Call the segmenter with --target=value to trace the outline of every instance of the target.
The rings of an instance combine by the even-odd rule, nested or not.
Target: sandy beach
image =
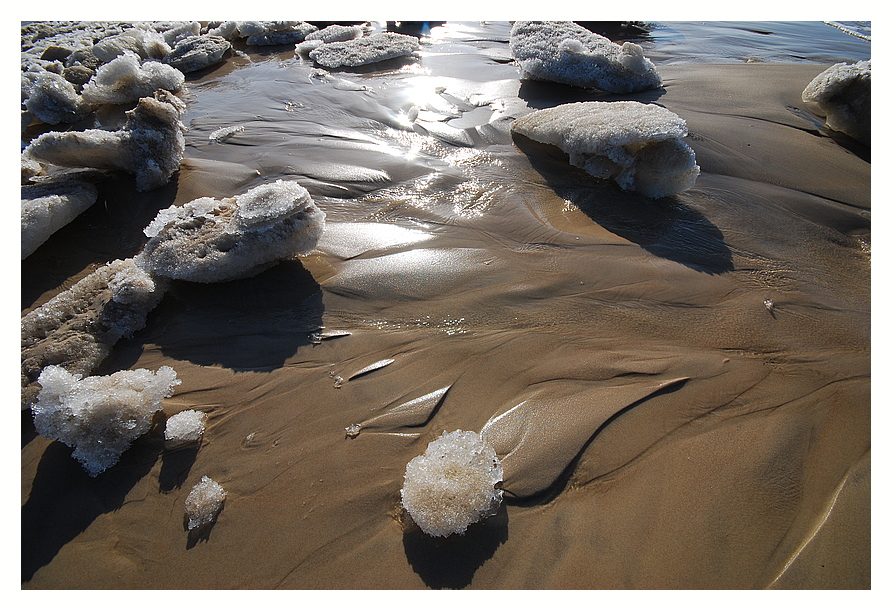
[[[859,589],[871,587],[871,149],[827,128],[802,102],[802,89],[832,62],[673,63],[654,51],[663,88],[622,96],[522,78],[506,47],[507,26],[470,24],[423,48],[419,58],[320,74],[286,47],[254,48],[186,78],[186,157],[168,186],[139,193],[127,175],[101,182],[99,201],[21,262],[23,316],[108,261],[134,256],[147,240],[143,230],[161,209],[202,197],[228,197],[275,178],[297,179],[327,215],[325,233],[312,254],[272,266],[254,277],[211,285],[175,280],[143,329],[117,343],[97,373],[171,365],[181,381],[150,433],[136,440],[118,464],[93,479],[71,456],[71,448],[37,435],[29,412],[22,411],[21,477],[22,589]],[[512,118],[567,102],[622,100],[657,103],[684,118],[701,173],[691,190],[656,200],[630,194],[569,164],[566,153],[509,132]],[[516,421],[503,437],[504,501],[496,515],[449,539],[427,537],[399,510],[405,465],[445,430],[479,431],[508,410]],[[184,529],[184,498],[204,474],[223,485],[228,495],[216,523],[199,538]],[[210,416],[200,449],[164,450],[163,420],[188,408]],[[211,131],[236,124],[246,128],[221,143],[208,139]],[[404,118],[410,103],[420,108],[414,129]],[[344,433],[350,424],[363,424],[355,438]]]

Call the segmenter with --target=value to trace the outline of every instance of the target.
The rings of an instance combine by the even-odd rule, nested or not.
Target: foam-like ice
[[[91,183],[67,180],[41,184],[23,185],[21,189],[21,258],[24,259],[30,255],[56,231],[70,222],[95,202],[97,197],[97,189]]]
[[[149,190],[165,185],[179,166],[185,149],[184,128],[179,120],[186,107],[184,102],[165,90],[157,90],[153,97],[145,97],[140,99],[135,109],[128,112],[127,122],[121,130],[113,132],[100,129],[66,132],[48,132],[34,139],[23,152],[39,161],[66,167],[89,167],[103,169],[119,169],[135,174],[137,189],[141,191]]]
[[[416,524],[428,535],[445,537],[455,533],[464,534],[470,524],[495,514],[502,500],[502,491],[494,487],[502,480],[503,472],[495,451],[474,432],[458,430],[443,435],[430,443],[423,455],[415,457],[407,464],[404,483],[401,493],[401,503]]]
[[[815,104],[826,119],[826,123],[829,128],[844,133],[869,146],[871,138],[871,60],[865,60],[852,64],[838,63],[825,70],[809,83],[802,93],[802,101]]]
[[[359,38],[364,35],[364,30],[362,26],[346,26],[334,24],[313,32],[305,36],[305,40],[319,40],[324,43],[338,42],[351,40]]]
[[[570,163],[599,178],[614,180],[623,189],[656,198],[681,192],[693,186],[699,173],[693,150],[681,140],[688,134],[685,121],[673,112],[659,106],[630,101],[618,102],[578,102],[536,111],[514,121],[511,130],[536,141],[557,146],[569,154]]]
[[[171,51],[170,45],[166,42],[163,35],[151,29],[135,28],[130,28],[117,35],[104,38],[90,48],[90,52],[102,63],[108,63],[128,50],[134,52],[142,59],[161,59]]]
[[[222,142],[235,134],[245,130],[245,125],[236,125],[234,126],[226,126],[213,131],[208,137],[209,141],[218,142]]]
[[[225,37],[212,35],[191,36],[179,41],[171,52],[163,58],[163,62],[172,66],[184,73],[196,71],[221,62],[225,54],[232,46]]]
[[[24,107],[43,122],[53,125],[61,123],[74,123],[84,118],[89,112],[89,107],[77,92],[72,84],[60,75],[53,72],[46,71],[36,74],[27,91],[28,97]],[[22,80],[24,96],[25,92],[25,79]]]
[[[200,198],[181,206],[174,206],[161,211],[144,231],[151,238],[137,257],[138,263],[154,275],[199,282],[219,282],[253,275],[279,260],[306,254],[313,250],[323,232],[325,215],[315,204],[306,190],[296,182],[279,180],[254,188],[236,197],[219,200],[208,197]]]
[[[201,438],[204,432],[206,423],[208,418],[207,414],[197,410],[184,410],[169,418],[166,423],[165,430],[165,447],[170,450],[197,443]]]
[[[511,52],[526,74],[534,79],[552,81],[580,87],[598,89],[615,93],[628,93],[658,88],[663,83],[652,62],[644,56],[642,48],[637,44],[626,42],[621,45],[569,21],[516,21],[512,28],[509,41]]]
[[[176,68],[157,61],[147,61],[143,63],[135,53],[128,50],[110,62],[98,68],[97,72],[84,87],[82,94],[84,100],[92,105],[109,104],[126,104],[151,95],[158,89],[163,89],[174,93],[180,90],[185,80],[183,73]]]
[[[197,528],[210,524],[215,521],[222,508],[227,494],[222,486],[207,476],[202,476],[201,481],[192,488],[185,501],[186,516],[188,520],[187,526],[190,531]]]
[[[345,66],[353,67],[382,61],[408,55],[418,50],[420,46],[416,37],[389,32],[383,32],[371,36],[340,42],[327,43],[309,52],[309,57],[319,64],[329,68],[335,68]]]
[[[154,413],[162,409],[162,400],[171,395],[175,386],[180,383],[172,367],[162,366],[156,373],[143,369],[117,372],[108,376],[83,377],[68,372],[62,366],[50,365],[44,369],[38,380],[41,387],[36,404],[32,408],[36,430],[43,437],[59,441],[74,449],[72,456],[82,464],[90,476],[95,476],[117,463],[122,453],[130,447],[132,441],[150,430]]]

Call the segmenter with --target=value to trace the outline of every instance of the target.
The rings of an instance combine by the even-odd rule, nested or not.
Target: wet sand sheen
[[[569,166],[560,151],[509,137],[505,123],[459,112],[465,124],[477,124],[475,147],[456,147],[395,126],[410,72],[334,74],[371,91],[304,79],[306,69],[268,63],[246,67],[250,82],[227,68],[194,82],[186,159],[173,186],[134,198],[124,185],[23,261],[23,311],[37,305],[99,262],[138,248],[139,233],[158,209],[202,195],[224,198],[271,176],[296,176],[328,214],[327,233],[317,252],[249,279],[204,287],[176,281],[143,330],[119,344],[101,372],[172,365],[183,383],[165,404],[165,414],[196,408],[210,415],[202,448],[191,455],[164,452],[159,430],[137,441],[118,465],[95,480],[85,474],[64,446],[37,437],[23,416],[22,492],[24,588],[869,588],[870,526],[870,162],[862,149],[835,141],[807,120],[795,98],[822,66],[807,64],[659,65],[666,92],[627,97],[658,102],[686,119],[702,174],[693,190],[656,202],[621,192]],[[444,431],[458,428],[491,433],[505,459],[505,501],[498,515],[456,540],[433,540],[397,519],[404,465]],[[207,540],[188,545],[182,522],[183,500],[205,473],[227,488],[226,505]],[[459,53],[438,66],[461,102],[491,82],[517,79],[516,67]],[[496,92],[507,109],[610,96],[517,80]],[[235,102],[211,92],[251,82],[253,124]],[[243,122],[248,126],[223,144],[207,143],[208,132]],[[351,440],[344,427],[389,414]],[[321,326],[352,334],[319,341],[311,335]],[[422,409],[395,409],[448,387]],[[352,379],[350,375],[386,358],[394,362]],[[61,269],[51,266],[77,244],[76,256]],[[389,229],[366,232],[369,222]]]

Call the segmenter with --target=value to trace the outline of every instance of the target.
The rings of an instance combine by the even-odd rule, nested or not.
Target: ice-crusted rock
[[[173,206],[161,211],[144,231],[150,239],[136,259],[140,265],[154,275],[205,283],[224,281],[251,276],[280,260],[306,254],[313,250],[323,232],[325,215],[315,204],[306,189],[292,181],[277,180],[254,188],[238,196],[219,200],[208,197],[199,198],[181,206]]]
[[[177,449],[189,445],[196,444],[202,437],[208,417],[206,413],[196,410],[184,410],[169,418],[165,426],[165,448],[169,450]]]
[[[423,455],[415,457],[407,464],[404,483],[401,493],[401,503],[415,523],[428,535],[445,537],[455,533],[464,534],[469,525],[496,513],[502,498],[502,491],[494,486],[502,481],[503,473],[499,460],[491,446],[482,441],[477,432],[457,430],[450,433],[445,432],[436,440],[430,443]]]
[[[221,62],[226,52],[230,50],[232,44],[222,36],[208,35],[202,35],[185,38],[178,42],[173,50],[168,55],[164,57],[163,62],[185,73],[196,71]]]
[[[511,130],[536,141],[557,146],[570,155],[570,163],[585,170],[597,178],[612,179],[623,189],[656,198],[681,192],[693,186],[699,173],[694,152],[682,139],[687,135],[686,123],[681,117],[663,107],[631,101],[612,102],[577,102],[537,111],[513,121]]]
[[[42,121],[52,125],[63,123],[74,123],[86,117],[90,113],[90,108],[76,91],[74,86],[62,76],[53,72],[43,71],[36,75],[27,90],[28,97],[25,103],[26,109]],[[26,80],[31,80],[23,75],[23,95],[25,95]]]
[[[128,50],[134,52],[142,59],[153,59],[160,60],[171,51],[170,45],[166,42],[163,35],[151,29],[135,28],[130,28],[117,35],[104,38],[92,46],[88,51],[102,63],[108,63]],[[71,65],[79,59],[74,52],[69,58],[67,65]]]
[[[72,374],[85,376],[91,374],[109,354],[113,345],[122,337],[127,337],[145,326],[147,314],[158,304],[169,284],[162,278],[153,278],[135,264],[133,259],[114,261],[99,268],[69,288],[23,316],[21,322],[21,402],[23,411],[32,405],[40,388],[37,379],[48,365],[59,365]]]
[[[96,187],[89,183],[73,180],[63,180],[41,184],[23,185],[21,189],[21,258],[24,259],[30,255],[56,231],[70,222],[95,202],[98,194]]]
[[[364,34],[364,30],[362,26],[346,26],[334,24],[308,34],[304,40],[319,40],[326,43],[345,41],[361,38]]]
[[[174,67],[153,60],[142,62],[134,52],[127,50],[121,55],[97,69],[96,73],[84,87],[82,93],[83,100],[94,105],[107,104],[126,104],[152,95],[159,88],[175,93],[181,89],[185,80],[183,73]]]
[[[90,476],[94,477],[117,463],[122,453],[130,447],[132,441],[149,431],[154,413],[162,409],[162,400],[171,395],[175,386],[180,383],[172,367],[162,366],[156,373],[143,369],[116,372],[108,376],[83,377],[66,371],[63,367],[52,365],[45,368],[38,379],[41,389],[36,403],[32,409],[36,431],[43,437],[59,441],[74,449],[72,456],[81,463]]]
[[[827,127],[846,134],[862,143],[870,145],[871,137],[871,60],[865,60],[852,64],[838,63],[825,70],[811,81],[802,92],[802,101],[816,105],[819,111],[825,116]]]
[[[642,48],[635,43],[625,42],[621,46],[570,21],[516,21],[511,29],[509,46],[514,57],[528,76],[540,80],[552,81],[585,88],[591,88],[616,93],[627,93],[659,88],[663,82],[652,62],[644,56]]]
[[[354,67],[378,62],[412,54],[420,48],[418,39],[414,37],[390,32],[383,32],[369,36],[347,41],[327,43],[309,52],[309,57],[319,64],[328,68],[335,68],[345,66]]]
[[[247,37],[247,45],[264,46],[300,43],[309,34],[317,30],[317,26],[301,21],[254,21],[250,22],[240,22],[238,28],[240,36]]]
[[[190,531],[214,522],[222,509],[227,494],[222,486],[207,476],[202,476],[201,481],[192,488],[185,501],[187,526]]]
[[[199,35],[201,27],[200,21],[155,21],[135,24],[147,29],[151,29],[161,34],[167,44],[173,47],[182,40],[191,36]]]
[[[128,112],[127,122],[122,129],[114,132],[98,129],[92,129],[76,132],[50,132],[43,134],[32,141],[23,153],[39,161],[66,167],[87,167],[103,169],[120,169],[135,175],[137,189],[141,191],[150,190],[164,185],[178,168],[185,150],[184,127],[179,120],[186,107],[185,103],[166,90],[157,90],[153,97],[145,97],[140,99],[136,108]]]

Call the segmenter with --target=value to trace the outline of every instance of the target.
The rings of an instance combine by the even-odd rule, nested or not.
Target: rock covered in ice
[[[59,441],[74,449],[72,456],[82,464],[90,476],[95,476],[117,463],[122,453],[130,447],[132,441],[150,430],[154,413],[162,409],[162,400],[172,394],[174,387],[180,383],[172,367],[162,366],[156,373],[143,369],[117,372],[108,376],[83,377],[70,373],[60,366],[50,365],[44,369],[38,380],[41,387],[36,403],[32,409],[36,431],[45,438]]]
[[[404,483],[401,493],[401,503],[416,524],[428,535],[445,537],[455,533],[463,534],[470,524],[495,514],[502,500],[502,491],[494,486],[502,481],[503,473],[499,460],[491,446],[482,441],[476,432],[457,430],[442,435],[436,440],[430,443],[423,455],[415,457],[407,464]]]
[[[26,109],[43,122],[53,125],[61,123],[74,123],[86,117],[91,110],[75,89],[73,85],[62,76],[53,72],[44,71],[36,74],[27,91],[28,97],[25,103]],[[23,74],[23,97],[26,93],[25,89],[26,79]]]
[[[537,111],[513,121],[511,130],[536,141],[557,146],[570,155],[570,163],[585,170],[597,178],[612,179],[623,189],[656,198],[681,192],[693,186],[699,173],[693,150],[682,140],[687,134],[686,122],[673,112],[659,106],[631,101],[612,102],[577,102]]]
[[[166,423],[165,430],[165,447],[170,450],[179,448],[197,443],[201,438],[204,432],[206,423],[208,418],[207,414],[197,410],[184,410],[169,418]]]
[[[137,28],[130,28],[117,35],[104,38],[92,46],[89,50],[101,63],[105,64],[128,51],[134,52],[142,59],[153,59],[160,60],[172,50],[163,35],[151,29]],[[69,65],[78,60],[73,53],[69,60]]]
[[[182,39],[169,54],[164,57],[163,62],[185,73],[196,71],[221,62],[226,52],[230,50],[231,44],[225,37],[207,34],[199,36],[194,36]]]
[[[56,231],[70,222],[95,202],[98,194],[95,186],[87,182],[72,180],[61,180],[47,183],[26,185],[21,186],[21,258],[24,259],[30,255]]]
[[[185,149],[184,128],[180,118],[186,107],[184,102],[165,90],[157,90],[153,97],[145,97],[140,99],[135,109],[127,112],[128,118],[123,128],[114,132],[98,129],[67,132],[48,132],[34,139],[23,152],[39,161],[66,167],[87,167],[103,169],[120,169],[136,175],[136,188],[141,191],[150,190],[164,185],[178,168]]]
[[[569,21],[516,21],[511,29],[509,46],[514,57],[527,75],[535,79],[557,82],[580,87],[597,89],[615,93],[627,93],[659,88],[663,83],[652,62],[644,56],[642,48],[637,44],[626,42],[621,45]]]
[[[334,24],[308,34],[304,40],[319,40],[324,43],[328,43],[346,41],[361,38],[364,34],[364,30],[362,26],[347,26]]]
[[[391,32],[383,32],[369,36],[347,41],[327,43],[309,52],[309,57],[319,64],[328,68],[335,68],[345,66],[352,67],[369,64],[412,54],[420,48],[418,39],[412,36],[404,35]]]
[[[852,64],[838,63],[825,70],[811,81],[802,92],[802,101],[809,103],[813,103],[825,117],[827,126],[832,129],[846,134],[865,144],[870,145],[871,119],[871,60],[864,60]]]
[[[185,501],[186,515],[188,521],[187,526],[190,531],[214,522],[222,509],[227,494],[222,486],[207,476],[202,476],[201,481],[192,488]]]
[[[151,29],[161,34],[168,45],[174,46],[182,40],[191,36],[199,35],[201,27],[200,21],[155,21],[136,24],[146,29]]]
[[[208,197],[199,198],[181,206],[173,206],[161,211],[144,231],[150,239],[136,260],[154,275],[199,282],[218,282],[251,276],[279,260],[307,254],[314,249],[323,231],[325,215],[315,204],[306,189],[292,181],[277,180],[254,188],[238,196],[219,200]]]
[[[307,35],[317,30],[317,26],[301,21],[255,21],[251,22],[240,22],[238,28],[240,36],[247,36],[247,45],[267,46],[297,43],[303,41]]]
[[[84,87],[82,94],[84,100],[92,105],[109,104],[126,104],[151,95],[160,88],[175,93],[181,89],[185,80],[183,73],[176,68],[157,61],[142,61],[134,52],[127,50],[121,55],[99,68],[96,73]]]

